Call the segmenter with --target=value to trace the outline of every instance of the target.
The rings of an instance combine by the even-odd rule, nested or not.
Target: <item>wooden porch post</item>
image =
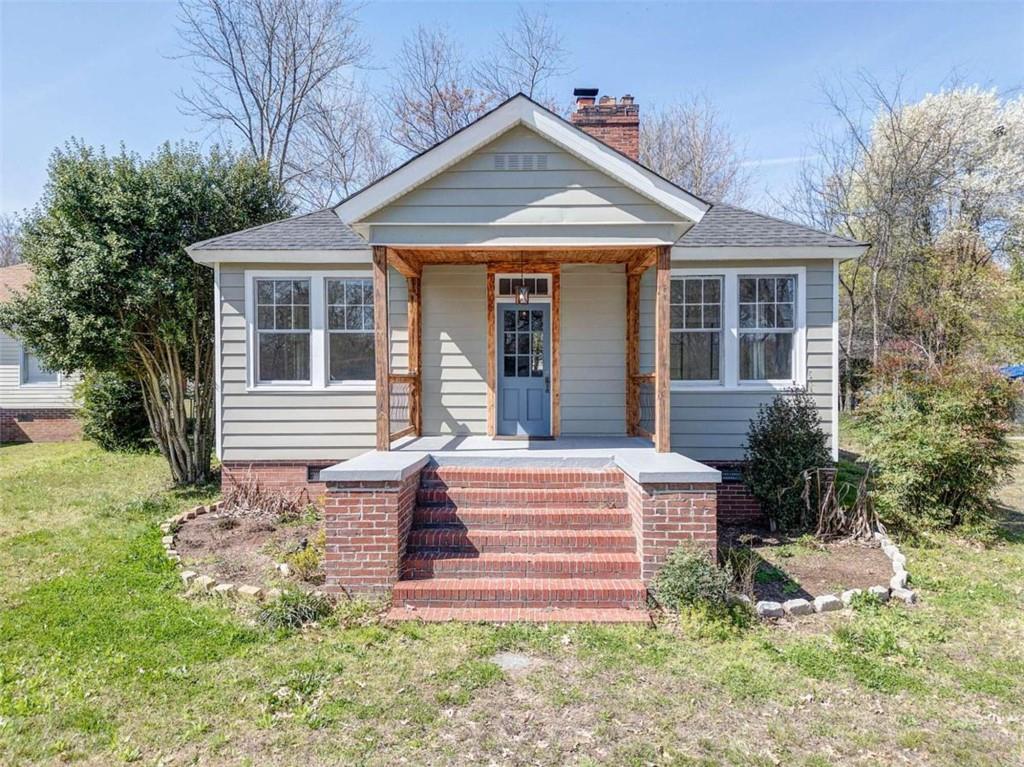
[[[390,353],[388,267],[387,249],[382,246],[373,246],[374,339],[375,349],[375,372],[377,415],[376,428],[376,450],[381,451],[390,451]]]
[[[408,286],[408,349],[409,370],[415,376],[410,399],[410,422],[414,429],[415,436],[422,436],[422,371],[421,350],[422,346],[421,313],[421,277],[419,276],[407,278]]]
[[[639,372],[639,298],[641,274],[632,272],[627,267],[626,320],[626,433],[630,436],[636,436],[639,419],[639,394],[636,378]]]
[[[670,246],[664,246],[659,249],[657,260],[657,277],[655,319],[655,418],[654,439],[656,452],[669,452],[671,448],[670,421],[670,372],[669,368],[670,346],[670,295],[671,283],[670,260]]]
[[[487,359],[486,426],[487,436],[492,437],[496,436],[496,381],[497,377],[496,364],[496,341],[495,336],[496,328],[495,291],[495,271],[493,265],[487,270],[486,297],[486,308],[487,328],[486,332],[487,346]]]
[[[560,292],[560,265],[555,265],[551,274],[551,312],[550,316],[551,328],[550,338],[551,342],[550,356],[551,360],[550,384],[552,388],[551,403],[551,437],[560,437]]]

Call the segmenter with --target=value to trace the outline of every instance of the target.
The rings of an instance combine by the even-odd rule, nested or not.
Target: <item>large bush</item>
[[[1007,438],[1018,387],[990,369],[962,364],[942,368],[892,363],[880,365],[880,373],[873,386],[875,393],[867,399],[858,414],[867,435],[865,457],[877,466],[875,501],[880,515],[885,522],[910,529],[947,528],[983,520],[991,510],[990,494],[1015,463],[1014,452]]]
[[[783,529],[801,527],[813,521],[807,519],[806,505],[801,496],[804,484],[802,474],[806,470],[831,465],[831,458],[815,405],[811,397],[803,391],[794,391],[776,396],[772,402],[761,407],[749,427],[745,459],[744,481],[771,521]]]
[[[75,395],[79,405],[78,415],[86,438],[108,451],[139,451],[153,446],[149,426],[142,399],[141,385],[133,379],[114,372],[92,372],[85,375],[76,388]]]

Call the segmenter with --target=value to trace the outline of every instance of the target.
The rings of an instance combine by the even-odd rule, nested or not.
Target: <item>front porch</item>
[[[483,437],[529,435],[555,438],[595,432],[612,437],[645,437],[654,451],[665,454],[671,450],[669,345],[670,279],[669,246],[651,244],[638,247],[549,248],[517,249],[373,247],[375,381],[377,406],[376,451],[385,452],[398,448],[406,438],[449,434]],[[449,413],[439,400],[451,368],[472,367],[485,388],[480,390],[480,416],[469,423]],[[396,356],[390,304],[395,274],[404,279],[407,302],[405,353]],[[506,291],[516,275],[535,275],[544,291],[524,303]],[[648,270],[654,270],[654,285],[647,304],[650,325],[641,328],[641,281]],[[589,376],[585,354],[600,359],[601,380],[581,394],[581,381]],[[442,298],[430,286],[462,274],[462,284]],[[451,347],[479,344],[478,353],[450,362]],[[543,409],[542,415],[525,423],[527,394],[531,409]],[[509,415],[510,403],[522,402],[519,414]],[[595,281],[592,297],[587,289],[587,280]],[[426,318],[425,304],[435,313]]]

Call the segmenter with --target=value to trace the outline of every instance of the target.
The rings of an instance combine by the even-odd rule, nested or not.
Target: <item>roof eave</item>
[[[852,243],[848,245],[774,245],[740,246],[736,245],[714,246],[695,246],[675,245],[672,250],[673,258],[681,260],[721,261],[732,260],[799,260],[803,259],[824,260],[848,260],[858,258],[864,254],[869,246],[862,243]]]
[[[355,249],[274,249],[242,248],[228,249],[224,248],[206,249],[190,246],[185,249],[194,262],[208,266],[218,263],[279,263],[287,265],[296,263],[309,264],[363,264],[372,262],[372,252],[371,248]]]

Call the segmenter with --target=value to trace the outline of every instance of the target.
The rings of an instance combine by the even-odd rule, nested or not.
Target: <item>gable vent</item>
[[[521,153],[494,154],[494,170],[500,170],[519,171],[546,170],[548,166],[548,155],[541,153],[533,154]]]

